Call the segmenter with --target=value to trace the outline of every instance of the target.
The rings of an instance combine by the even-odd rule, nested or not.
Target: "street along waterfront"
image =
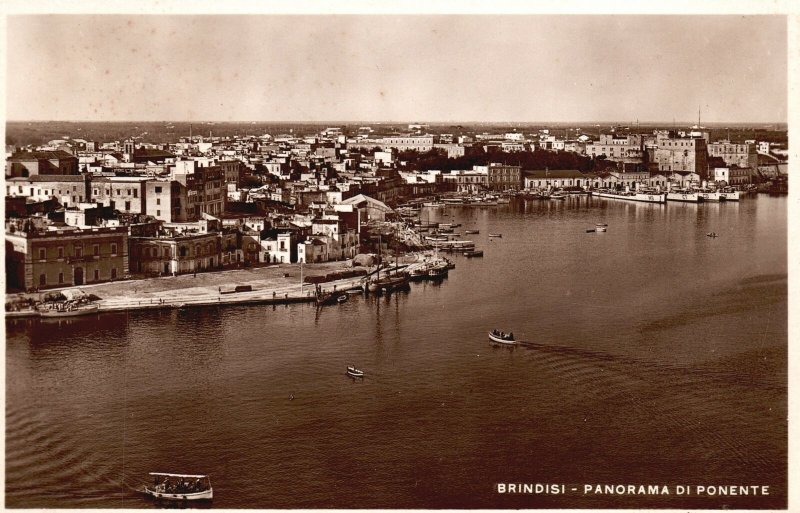
[[[430,221],[459,222],[484,253],[484,258],[456,258],[456,267],[444,281],[412,284],[411,291],[383,297],[353,297],[343,304],[317,309],[312,305],[211,307],[179,311],[115,313],[77,320],[7,320],[6,504],[11,507],[146,507],[135,490],[150,471],[188,471],[212,476],[215,507],[377,507],[420,508],[567,507],[786,508],[787,400],[787,324],[786,199],[761,196],[728,204],[638,204],[581,196],[558,202],[518,201],[500,207],[436,209],[424,214]],[[709,497],[497,494],[497,483],[589,484],[768,485],[770,496]],[[490,346],[485,333],[493,329],[513,331],[520,344],[513,348]],[[344,375],[349,364],[366,372],[356,382]],[[607,232],[585,232],[598,224],[608,224]]]

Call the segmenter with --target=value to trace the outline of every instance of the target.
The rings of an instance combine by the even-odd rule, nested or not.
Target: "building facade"
[[[491,190],[495,191],[514,190],[519,190],[522,186],[522,175],[520,166],[515,166],[492,163],[488,167],[488,180],[487,187]]]
[[[708,152],[705,138],[671,137],[658,137],[655,142],[651,157],[651,162],[657,165],[657,171],[669,173],[675,171],[696,173],[704,179],[708,177]]]
[[[6,177],[28,177],[36,175],[77,175],[79,172],[79,159],[73,155],[61,150],[56,151],[51,151],[17,152],[7,159],[6,166]]]
[[[54,198],[65,207],[73,207],[79,204],[92,201],[89,175],[34,175],[27,177],[10,178],[6,182],[6,197],[22,197],[29,198],[35,202],[44,201]]]
[[[21,231],[12,229],[7,225],[6,238],[7,264],[7,277],[11,286],[24,290],[30,290],[74,286],[111,281],[124,278],[128,271],[128,231],[126,227]]]
[[[755,145],[751,144],[733,144],[726,140],[708,144],[708,154],[709,156],[722,158],[727,166],[736,166],[742,168],[751,168],[757,166],[758,162],[758,158]]]

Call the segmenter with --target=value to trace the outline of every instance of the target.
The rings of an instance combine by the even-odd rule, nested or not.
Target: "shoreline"
[[[45,294],[65,290],[79,290],[102,298],[91,303],[98,306],[97,310],[84,315],[89,316],[107,312],[143,310],[176,309],[220,305],[253,305],[257,304],[276,305],[316,302],[316,283],[300,283],[301,264],[277,264],[279,265],[252,268],[216,271],[193,274],[112,282],[54,289],[33,293],[20,292],[6,295],[6,302],[16,299],[41,299]],[[334,271],[353,270],[352,260],[302,265],[303,278],[322,276]],[[322,292],[344,291],[364,288],[365,276],[357,276],[319,283]],[[35,310],[5,311],[5,319],[15,319],[40,317],[39,312]],[[401,259],[411,266],[424,260],[425,253],[412,253]],[[253,290],[234,292],[235,287],[242,285],[252,286]],[[83,316],[49,317],[45,319],[69,319]],[[373,267],[362,267],[367,270],[367,276],[377,269]]]

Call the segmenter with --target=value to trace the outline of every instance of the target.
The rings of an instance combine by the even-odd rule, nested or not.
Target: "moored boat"
[[[489,235],[488,233],[488,237],[493,238],[502,238],[502,234],[498,233],[494,234],[490,233]]]
[[[466,251],[462,254],[468,258],[477,257],[483,257],[484,252],[482,251],[484,250],[473,250],[471,251]]]
[[[598,197],[610,199],[617,199],[631,201],[654,203],[666,203],[666,193],[642,192],[619,192],[603,190],[593,191],[593,195]]]
[[[704,199],[697,191],[685,190],[675,190],[667,193],[666,199],[670,201],[693,202],[698,203],[703,201]]]
[[[96,313],[99,309],[98,304],[77,304],[69,302],[65,303],[53,305],[49,308],[39,308],[39,316],[47,318],[55,318],[79,316]]]
[[[740,197],[740,191],[733,189],[729,187],[718,191],[719,201],[739,201]]]
[[[467,234],[478,234],[481,232],[478,230],[465,230],[464,232],[465,236]]]
[[[151,472],[149,475],[154,477],[153,487],[145,486],[142,492],[147,495],[156,499],[175,501],[205,501],[213,499],[213,489],[211,485],[209,476],[203,475],[180,474]]]

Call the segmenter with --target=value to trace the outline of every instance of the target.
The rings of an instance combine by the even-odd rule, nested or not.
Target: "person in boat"
[[[513,332],[510,332],[509,337],[508,335],[508,340],[514,340],[514,337]]]

